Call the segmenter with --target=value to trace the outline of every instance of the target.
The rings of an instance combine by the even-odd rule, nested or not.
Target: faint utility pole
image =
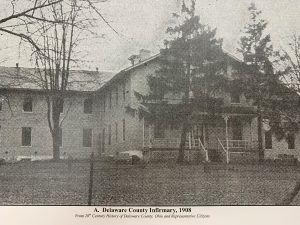
[[[94,167],[93,169],[94,165],[94,152],[92,152],[90,160],[90,170],[89,185],[88,201],[88,205],[91,206],[92,198],[93,182],[93,171]]]

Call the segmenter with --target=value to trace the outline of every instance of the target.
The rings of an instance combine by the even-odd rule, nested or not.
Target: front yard
[[[272,205],[280,202],[288,192],[292,191],[297,180],[300,180],[300,168],[294,166],[252,165],[221,165],[216,164],[208,166],[207,172],[203,172],[203,165],[177,165],[173,163],[165,163],[141,165],[120,165],[110,162],[95,162],[93,197],[92,205]],[[73,162],[71,166],[64,162],[28,162],[0,165],[0,205],[86,205],[88,200],[89,166],[89,162]],[[300,195],[299,193],[291,204],[300,205]]]

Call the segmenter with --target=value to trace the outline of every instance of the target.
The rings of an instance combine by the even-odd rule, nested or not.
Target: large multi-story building
[[[93,86],[76,86],[68,91],[68,94],[64,102],[61,118],[60,147],[61,157],[71,156],[75,158],[88,157],[92,151],[99,155],[114,155],[118,152],[131,151],[141,151],[145,157],[159,158],[164,157],[175,157],[180,142],[181,124],[176,119],[164,121],[158,118],[154,120],[150,118],[158,104],[142,101],[140,96],[146,96],[149,92],[147,77],[154,74],[159,67],[160,54],[151,56],[149,51],[141,50],[139,54],[130,56],[131,66],[115,74],[98,72],[76,71],[77,74],[87,74],[92,73],[109,80],[104,83],[98,83],[92,82]],[[257,114],[251,100],[246,98],[243,94],[237,94],[229,90],[217,93],[223,102],[222,106],[215,112],[213,116],[200,109],[189,129],[186,147],[187,151],[187,157],[192,158],[194,150],[200,150],[205,159],[217,156],[224,160],[230,160],[248,158],[257,158]],[[22,156],[41,158],[52,157],[52,141],[46,118],[47,108],[41,90],[29,84],[20,81],[20,85],[1,88],[2,98],[0,105],[0,157],[7,158]],[[263,138],[266,158],[276,158],[280,154],[289,154],[300,157],[297,147],[299,143],[299,136],[295,135],[286,140],[277,141],[264,125]],[[238,67],[243,66],[242,62],[227,53],[224,61],[226,68],[223,72],[228,79],[234,79],[239,72]],[[8,70],[21,73],[29,69],[7,68],[2,68],[2,74]],[[169,102],[169,106],[175,103]]]

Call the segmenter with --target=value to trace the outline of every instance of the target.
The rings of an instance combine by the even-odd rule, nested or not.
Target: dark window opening
[[[110,90],[109,95],[109,107],[111,110],[112,106],[112,92]]]
[[[118,105],[118,86],[116,86],[116,105]]]
[[[64,102],[62,99],[59,104],[59,112],[62,113],[63,113],[63,110]]]
[[[295,134],[293,133],[289,133],[287,139],[288,145],[288,149],[295,149]]]
[[[154,127],[154,138],[164,138],[164,127],[162,123],[156,123]]]
[[[109,134],[109,138],[108,136],[109,140],[108,138],[108,144],[111,145],[111,125],[109,125],[109,132],[108,130]]]
[[[105,127],[102,132],[102,152],[105,152],[105,134],[106,136],[105,131]]]
[[[270,129],[269,131],[265,132],[265,148],[268,149],[272,149],[272,133]]]
[[[61,146],[62,148],[62,128],[59,128],[58,142],[60,148]]]
[[[123,141],[125,141],[125,135],[126,137],[125,133],[126,129],[125,131],[125,119],[122,120],[123,128],[122,126],[123,136]]]
[[[232,139],[235,140],[242,140],[242,124],[240,120],[233,120],[232,125]]]
[[[123,91],[122,89],[123,93],[123,100],[125,103],[126,95],[126,85],[124,80],[123,85]]]
[[[26,112],[32,112],[32,98],[28,97],[29,98],[25,98],[23,104],[23,111]]]
[[[118,123],[115,123],[115,136],[116,140],[115,138],[117,144],[118,140]]]
[[[0,111],[2,111],[2,101],[0,99]]]
[[[83,129],[83,147],[92,147],[92,129]]]
[[[84,113],[88,114],[92,114],[93,102],[91,98],[87,99],[85,99],[84,104]]]
[[[239,93],[236,93],[232,92],[230,98],[231,96],[231,103],[240,103],[240,97]]]
[[[103,109],[105,113],[106,107],[106,95],[104,95],[103,100]]]
[[[22,127],[22,146],[31,146],[31,129],[32,131],[31,127]]]

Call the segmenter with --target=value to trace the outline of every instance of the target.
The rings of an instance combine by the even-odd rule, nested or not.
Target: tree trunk
[[[59,129],[60,111],[59,104],[60,100],[55,99],[54,101],[53,99],[52,112],[52,117],[53,127],[52,132],[53,150],[53,160],[57,161],[58,160],[60,159],[60,154],[59,137],[59,133],[60,129]]]
[[[264,158],[264,152],[262,140],[262,119],[261,106],[259,102],[258,107],[258,118],[257,120],[258,124],[257,129],[258,127],[258,144],[259,158],[259,162],[263,162]]]
[[[186,139],[186,135],[188,130],[188,120],[186,119],[183,124],[183,128],[182,128],[180,144],[178,157],[177,160],[178,163],[183,163],[184,161],[184,152]]]

